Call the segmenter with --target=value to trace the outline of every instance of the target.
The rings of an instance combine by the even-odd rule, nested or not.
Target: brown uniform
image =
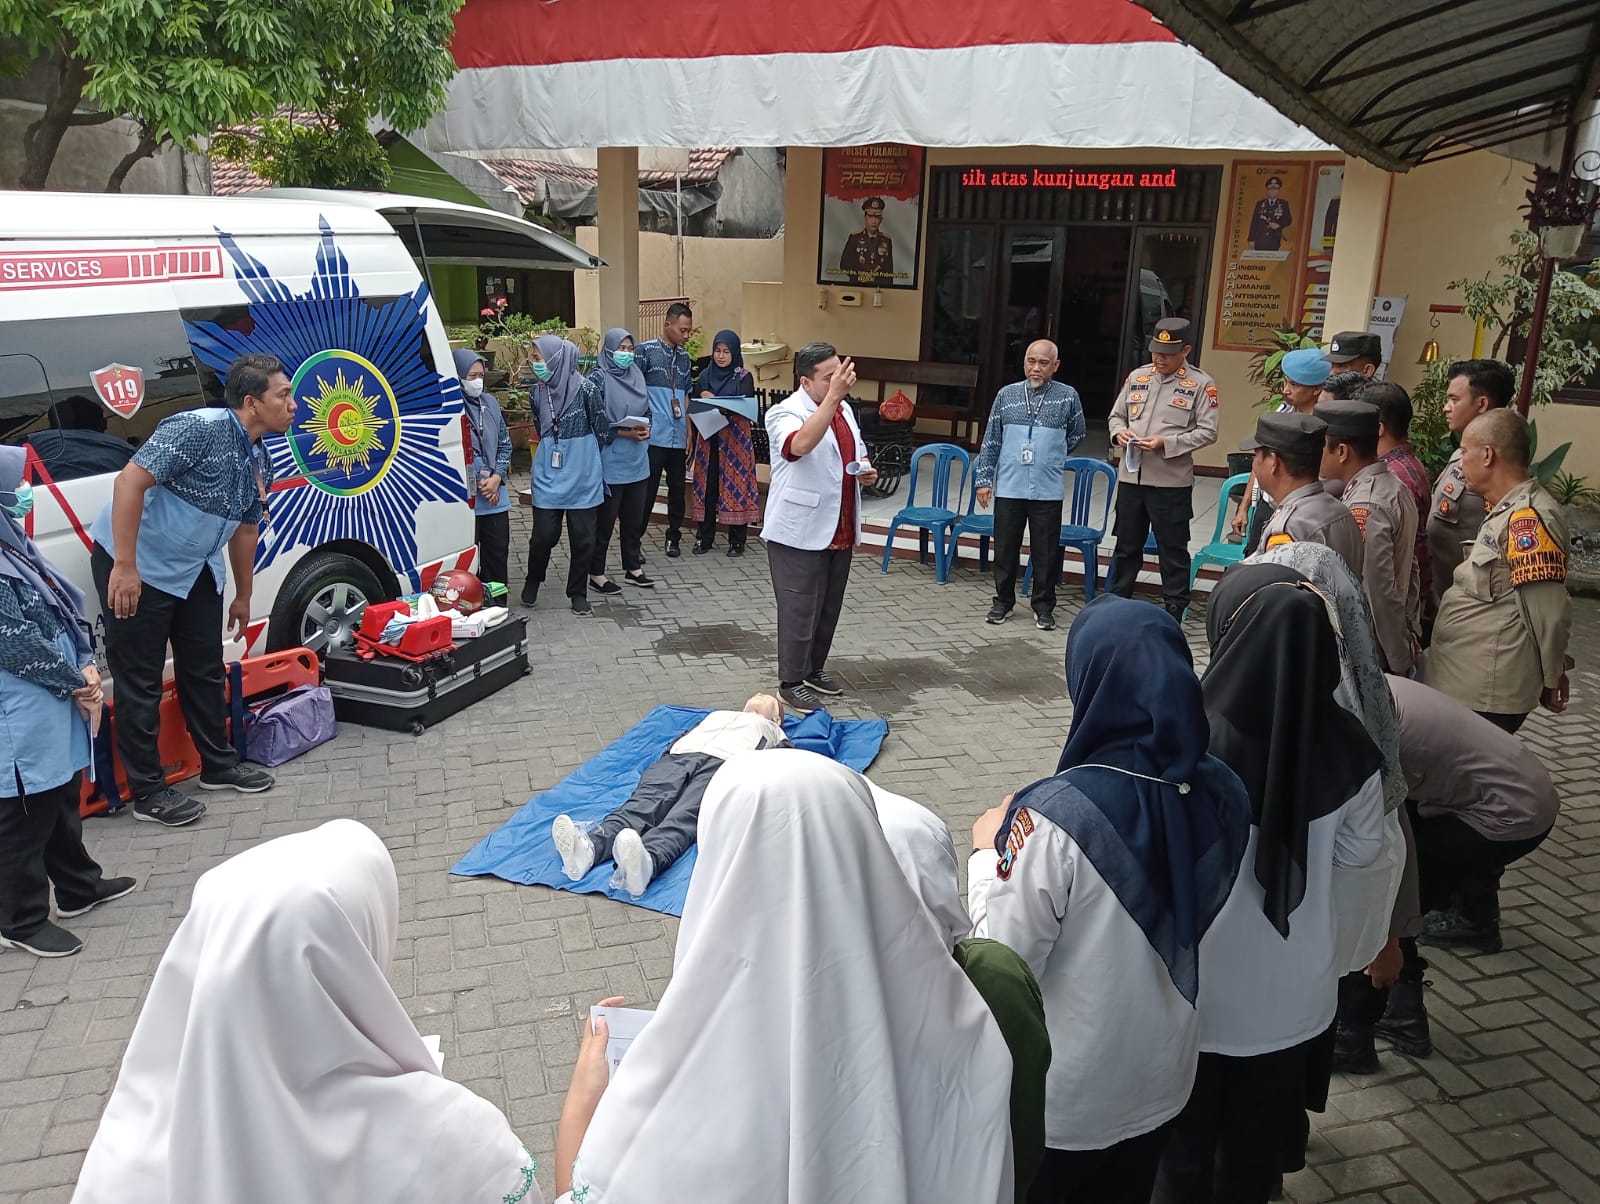
[[[1218,391],[1211,377],[1187,363],[1171,376],[1161,376],[1150,363],[1131,372],[1113,406],[1107,423],[1114,448],[1118,432],[1129,429],[1139,439],[1160,435],[1165,441],[1163,453],[1140,452],[1133,458],[1123,448],[1118,482],[1156,487],[1177,488],[1190,487],[1194,481],[1193,453],[1216,442],[1218,434]]]
[[[1554,499],[1533,479],[1516,486],[1490,510],[1440,603],[1432,644],[1422,663],[1422,680],[1481,714],[1524,715],[1537,705],[1543,690],[1556,687],[1564,671],[1572,618],[1571,602],[1565,584],[1570,535],[1566,518]]]
[[[1263,531],[1261,545],[1264,550],[1292,542],[1313,542],[1323,544],[1337,551],[1359,581],[1363,575],[1364,552],[1360,527],[1349,509],[1338,499],[1327,494],[1320,479],[1292,490],[1278,505]]]
[[[1388,672],[1407,676],[1413,667],[1421,626],[1420,574],[1414,550],[1417,521],[1417,504],[1403,483],[1381,459],[1357,471],[1346,484],[1341,498],[1360,527],[1363,541],[1362,581],[1373,615],[1379,646]]]
[[[1430,597],[1424,600],[1424,612],[1427,617],[1435,616],[1444,593],[1451,585],[1456,567],[1462,562],[1465,546],[1473,543],[1484,520],[1486,511],[1484,498],[1469,490],[1460,467],[1461,451],[1457,449],[1436,482],[1426,529],[1426,545],[1431,567]]]

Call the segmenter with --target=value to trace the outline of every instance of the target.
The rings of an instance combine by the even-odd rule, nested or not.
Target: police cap
[[[1358,359],[1366,359],[1378,364],[1382,364],[1382,343],[1379,335],[1358,331],[1348,331],[1335,334],[1325,355],[1329,363],[1337,365],[1353,362]]]
[[[1353,399],[1349,400],[1332,400],[1315,405],[1314,414],[1327,424],[1327,433],[1338,438],[1368,441],[1377,439],[1379,434],[1379,414],[1377,406],[1367,401]]]
[[[1240,450],[1251,451],[1261,448],[1293,455],[1309,456],[1321,454],[1328,425],[1321,418],[1292,411],[1263,413],[1258,419],[1255,434],[1241,441]]]
[[[862,209],[865,214],[871,215],[882,216],[885,211],[886,205],[883,198],[875,196],[864,199]]]
[[[1191,323],[1185,318],[1166,318],[1158,321],[1149,341],[1149,351],[1171,354],[1180,352],[1191,343]]]

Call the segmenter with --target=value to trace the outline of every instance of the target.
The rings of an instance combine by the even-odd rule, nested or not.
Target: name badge
[[[679,395],[674,394],[672,398],[671,407],[671,411],[673,419],[681,419],[683,415],[682,400]]]
[[[1024,465],[1031,465],[1034,461],[1034,448],[1030,445],[1026,445],[1021,449],[1020,456],[1020,463]]]
[[[563,451],[558,447],[552,451],[550,462],[552,469],[559,470],[563,464]]]

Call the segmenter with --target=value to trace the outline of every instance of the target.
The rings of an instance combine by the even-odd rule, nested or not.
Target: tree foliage
[[[292,151],[312,149],[314,162],[334,145],[348,152],[370,117],[380,114],[398,129],[420,128],[444,102],[445,87],[456,69],[447,49],[458,0],[0,0],[0,36],[20,40],[27,58],[49,61],[51,85],[45,111],[25,134],[23,186],[42,188],[66,129],[125,116],[137,121],[145,143],[153,147],[169,141],[193,148],[218,129],[241,128],[269,118],[283,107],[329,116],[341,138],[310,139],[273,125],[267,134],[273,162],[292,162]]]

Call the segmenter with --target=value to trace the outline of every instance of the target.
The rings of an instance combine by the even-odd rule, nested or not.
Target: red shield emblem
[[[141,407],[145,395],[143,369],[120,364],[111,364],[91,373],[90,379],[97,396],[112,412],[125,419],[132,417]]]

